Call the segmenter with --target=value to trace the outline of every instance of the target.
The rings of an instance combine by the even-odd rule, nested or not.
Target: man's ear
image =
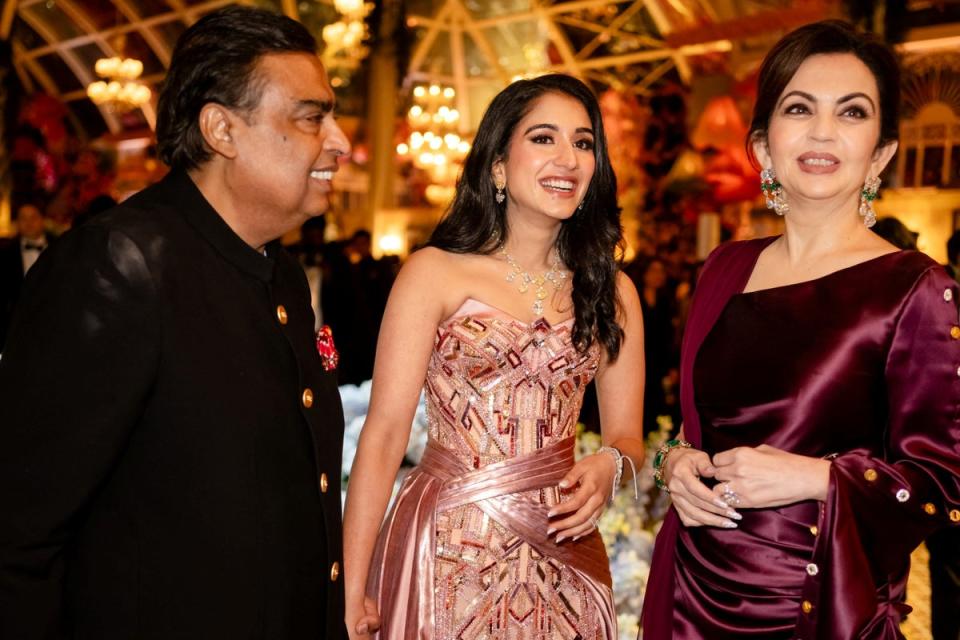
[[[207,103],[202,108],[199,117],[199,128],[206,144],[213,152],[226,158],[231,159],[236,156],[237,150],[234,138],[236,119],[233,113],[224,106],[214,103]]]

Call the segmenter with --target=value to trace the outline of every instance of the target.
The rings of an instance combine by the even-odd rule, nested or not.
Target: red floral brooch
[[[329,372],[337,369],[339,358],[339,354],[335,346],[331,330],[328,325],[323,325],[316,334],[316,346],[321,359],[324,370]]]

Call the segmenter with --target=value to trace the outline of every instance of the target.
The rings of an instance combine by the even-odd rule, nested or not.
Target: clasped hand
[[[548,534],[556,533],[556,543],[569,539],[576,540],[593,530],[612,492],[612,485],[616,470],[616,463],[611,455],[599,453],[585,457],[576,463],[559,483],[561,491],[571,493],[570,498],[554,506],[549,512],[551,520]]]
[[[685,449],[672,452],[667,458],[666,483],[682,523],[687,526],[710,526],[735,528],[742,517],[736,508],[771,508],[810,499],[824,500],[829,481],[829,461],[791,453],[766,445],[755,447],[738,447],[715,454],[712,460],[705,452],[693,449]],[[717,483],[710,489],[701,478],[713,478]]]
[[[348,612],[346,623],[348,631],[348,637],[352,640],[359,638],[367,638],[372,636],[380,627],[380,619],[376,604],[372,598],[364,596],[362,601],[363,611],[357,612],[352,615]]]

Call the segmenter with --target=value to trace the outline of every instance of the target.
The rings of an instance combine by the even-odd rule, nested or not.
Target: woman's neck
[[[785,217],[785,231],[783,239],[783,246],[791,263],[807,262],[818,257],[832,254],[856,247],[872,237],[872,233],[864,226],[862,218],[858,214],[859,199],[848,198],[841,202],[827,203],[809,202],[790,202],[790,210]]]
[[[554,220],[552,224],[540,225],[531,224],[527,221],[512,219],[508,215],[508,228],[507,239],[502,248],[519,264],[525,269],[534,271],[549,269],[553,264],[556,241],[560,230],[560,222]]]

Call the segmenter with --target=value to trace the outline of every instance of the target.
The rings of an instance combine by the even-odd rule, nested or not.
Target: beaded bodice
[[[599,349],[595,343],[586,353],[578,352],[571,340],[572,319],[552,325],[544,319],[528,324],[482,302],[468,298],[455,313],[438,327],[434,350],[428,366],[425,387],[430,438],[459,455],[469,467],[478,468],[515,456],[527,454],[573,434],[585,387],[594,378],[599,362]]]

